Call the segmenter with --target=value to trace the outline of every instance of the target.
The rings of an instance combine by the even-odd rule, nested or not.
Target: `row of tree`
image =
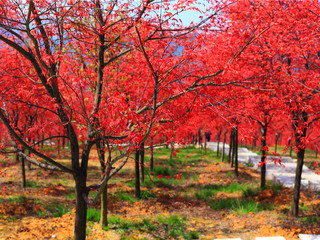
[[[205,13],[195,7],[196,1],[190,0],[177,2],[146,0],[141,1],[65,0],[4,0],[0,7],[0,54],[1,68],[0,91],[1,147],[4,151],[17,153],[21,158],[45,169],[67,172],[74,177],[76,192],[76,213],[74,239],[85,239],[87,206],[102,196],[102,206],[106,203],[107,181],[125,165],[130,155],[135,151],[137,162],[136,170],[139,177],[139,158],[145,145],[189,141],[195,130],[201,128],[208,130],[224,126],[223,137],[227,130],[234,133],[232,139],[237,144],[237,135],[249,141],[261,140],[263,163],[265,159],[268,131],[275,128],[283,136],[291,136],[291,125],[293,130],[295,149],[299,154],[292,214],[296,216],[298,212],[299,192],[305,148],[310,141],[317,139],[317,130],[319,126],[319,52],[317,48],[319,40],[319,21],[320,11],[316,0],[300,1],[211,1]],[[70,167],[66,166],[43,152],[40,146],[43,142],[66,138],[70,145]],[[101,182],[88,186],[87,181],[90,152],[95,149],[98,153],[101,166]],[[179,19],[179,12],[194,10],[203,13],[200,23],[184,26]],[[89,193],[96,189],[98,193],[92,200]],[[261,136],[255,132],[261,129]],[[107,210],[103,208],[103,217]]]

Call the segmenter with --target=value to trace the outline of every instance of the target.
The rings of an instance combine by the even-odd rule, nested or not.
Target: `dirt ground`
[[[210,184],[230,184],[236,182],[240,183],[259,182],[259,174],[254,171],[243,166],[240,167],[240,177],[237,178],[229,174],[232,170],[228,163],[201,161],[197,164],[189,164],[181,169],[183,175],[190,173],[196,173],[198,177],[185,179],[182,184],[171,187],[165,186],[158,186],[151,189],[157,197],[151,199],[137,201],[133,203],[128,201],[120,201],[111,194],[121,190],[132,195],[135,190],[126,183],[134,178],[134,163],[131,159],[126,167],[109,185],[109,216],[115,215],[128,220],[134,220],[146,218],[155,219],[159,216],[169,216],[175,214],[186,216],[186,231],[198,231],[200,239],[228,238],[237,237],[244,239],[254,239],[259,236],[283,236],[287,239],[298,239],[299,233],[310,234],[320,234],[319,222],[320,210],[320,197],[315,193],[305,191],[301,192],[301,202],[305,208],[301,211],[298,220],[290,216],[288,207],[291,203],[292,195],[292,189],[283,188],[276,192],[271,189],[260,191],[256,196],[251,197],[254,201],[265,204],[274,204],[274,210],[247,213],[239,215],[229,209],[219,210],[214,210],[205,202],[193,199],[187,200],[177,196],[184,194],[192,194],[191,186],[198,188]],[[20,187],[21,177],[21,169],[17,162],[10,165],[2,166],[0,170],[0,239],[72,239],[73,233],[75,200],[67,197],[73,193],[74,185],[71,177],[67,174],[48,171],[43,171],[36,167],[32,167],[32,170],[27,170],[27,179],[30,185],[24,189]],[[152,231],[131,230],[124,233],[111,226],[107,231],[101,229],[98,223],[89,221],[87,225],[88,231],[87,239],[170,239],[163,234],[163,226],[159,225],[157,229]],[[71,210],[59,217],[55,217],[47,211],[48,206],[60,203]],[[220,192],[213,197],[217,199],[242,198],[241,192],[234,192],[230,193]],[[90,181],[94,182],[99,179],[98,160],[93,158],[92,171],[89,175]],[[314,221],[306,221],[309,219],[317,219]],[[93,207],[99,208],[99,203]]]

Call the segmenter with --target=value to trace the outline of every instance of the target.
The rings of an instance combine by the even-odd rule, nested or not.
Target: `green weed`
[[[300,219],[300,221],[304,223],[313,224],[318,224],[320,223],[320,219],[319,216],[306,216]]]
[[[14,195],[9,197],[9,201],[12,203],[20,203],[24,202],[27,198],[25,196],[19,195]]]
[[[141,191],[141,199],[144,200],[152,199],[156,197],[155,193],[153,191],[149,190],[145,191]]]
[[[199,237],[199,232],[195,231],[186,231],[185,229],[186,225],[185,220],[186,222],[186,217],[184,216],[181,217],[177,215],[172,215],[171,217],[165,218],[160,217],[158,218],[158,222],[163,224],[166,231],[168,235],[174,238],[179,238],[177,237],[181,236],[185,239],[198,239]]]
[[[100,210],[98,209],[92,208],[88,208],[87,213],[87,220],[90,221],[99,222],[100,220]]]
[[[69,212],[70,210],[70,209],[56,201],[55,201],[51,204],[49,204],[45,205],[45,209],[51,213],[53,217],[60,217]]]
[[[265,210],[273,210],[273,205],[264,205],[256,202],[252,200],[248,200],[244,199],[243,200],[233,199],[221,199],[219,200],[210,202],[210,205],[213,210],[232,209],[235,213],[240,214],[238,215],[245,214],[251,212],[257,212]]]

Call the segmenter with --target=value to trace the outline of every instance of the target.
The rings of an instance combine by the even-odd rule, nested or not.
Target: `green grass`
[[[231,193],[239,191],[242,191],[245,195],[245,192],[252,188],[252,186],[237,183],[233,183],[233,184],[222,186],[224,185],[207,185],[205,186],[197,192],[195,194],[196,199],[204,201],[209,201],[211,197],[217,194],[218,192]]]
[[[145,191],[141,191],[141,199],[143,200],[154,199],[156,197],[155,193],[151,190],[147,190]]]
[[[72,193],[64,195],[65,198],[70,199],[75,199],[75,193]]]
[[[151,224],[151,220],[147,218],[137,221],[131,221],[124,219],[119,218],[121,217],[115,216],[109,216],[108,218],[108,222],[109,226],[112,225],[115,227],[113,228],[117,228],[118,232],[122,234],[125,234],[126,231],[131,230],[143,230],[148,231],[146,230],[152,231],[156,229],[158,227],[152,223]],[[109,227],[104,227],[103,230],[108,231],[109,229]]]
[[[90,208],[88,208],[87,213],[87,220],[90,221],[99,222],[100,220],[100,209]]]
[[[213,210],[231,209],[234,212],[240,215],[252,212],[256,213],[257,212],[267,210],[272,210],[274,209],[273,205],[265,205],[258,203],[253,200],[241,199],[243,200],[228,198],[230,199],[222,199],[210,202],[210,205]]]
[[[160,217],[157,219],[159,223],[163,224],[163,227],[169,236],[175,238],[183,237],[185,239],[198,239],[199,237],[199,232],[195,231],[186,231],[185,226],[186,228],[186,217],[184,216],[181,217],[177,215],[173,215],[167,218]]]
[[[312,215],[314,216],[306,216],[301,218],[300,221],[304,223],[311,224],[319,224],[320,222],[320,217],[318,216]]]
[[[43,185],[38,182],[32,181],[30,181],[26,180],[26,187],[39,188],[43,187]]]
[[[15,196],[10,196],[9,199],[10,202],[13,203],[20,203],[24,202],[27,198],[25,196],[19,195],[13,195]]]
[[[58,203],[60,202],[56,201],[55,201],[51,204],[49,204],[45,205],[45,209],[52,214],[53,217],[60,217],[64,215],[66,213],[70,212],[70,209],[64,205]]]
[[[133,196],[131,194],[127,193],[122,190],[121,190],[117,191],[117,192],[113,194],[116,198],[127,201],[133,203],[137,201],[137,199]]]
[[[167,165],[171,166],[178,165],[184,165],[188,164],[197,163],[200,161],[218,161],[221,159],[216,159],[216,153],[209,149],[207,149],[205,154],[204,149],[200,149],[196,148],[193,146],[188,146],[184,148],[180,148],[176,149],[180,152],[177,152],[175,157],[173,157],[171,161],[170,158],[170,148],[159,148],[155,149],[154,153],[154,157],[156,162],[161,161]],[[159,159],[160,156],[164,156],[164,155],[168,156],[164,159]]]
[[[227,175],[225,176],[232,178],[236,177],[235,176],[233,172],[229,172],[225,174]]]

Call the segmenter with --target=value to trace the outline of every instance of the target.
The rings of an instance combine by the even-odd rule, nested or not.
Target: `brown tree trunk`
[[[219,155],[219,150],[220,138],[221,134],[221,130],[220,128],[217,132],[217,152],[216,156],[218,159]]]
[[[100,197],[101,202],[100,211],[100,224],[102,227],[107,226],[108,226],[108,218],[107,220],[108,215],[107,200],[108,202],[107,196],[108,188],[107,190],[108,186],[107,183],[101,193],[101,199]],[[96,143],[97,148],[100,162],[101,178],[102,179],[103,179],[106,173],[105,172],[106,168],[105,155],[102,145],[103,146],[104,143],[100,144],[100,142]]]
[[[230,133],[229,146],[228,162],[230,165],[231,163],[231,167],[233,166],[232,164],[232,160],[233,150],[232,152],[233,148],[233,132],[234,134],[233,128]]]
[[[200,149],[202,146],[201,145],[202,141],[201,134],[201,129],[199,129],[198,134],[198,138],[199,142],[198,142]]]
[[[224,161],[225,151],[225,147],[226,139],[227,131],[225,131],[223,135],[223,144],[222,148],[221,161],[222,163]]]
[[[153,138],[151,138],[150,153],[150,170],[153,171],[154,165],[154,153],[153,142]]]
[[[267,134],[267,125],[263,125],[265,126],[262,126],[261,131],[262,135],[261,140],[261,151],[260,149],[261,155],[261,162],[266,162],[266,153],[265,149],[266,145],[267,138],[266,140]],[[263,164],[261,167],[261,178],[260,185],[261,189],[265,189],[266,185],[266,164]]]
[[[58,153],[57,152],[58,155],[58,159],[60,156],[60,146],[61,148],[60,143],[60,138],[58,138],[57,143],[57,147]]]
[[[278,133],[276,133],[275,136],[275,153],[277,153],[277,149],[278,139]]]
[[[101,199],[100,216],[100,224],[102,227],[107,226],[108,226],[108,209],[107,205],[108,201],[107,195],[108,191],[108,184],[106,184],[105,188],[102,190],[101,195]]]
[[[298,151],[297,156],[297,164],[295,178],[295,183],[293,193],[293,199],[291,209],[291,214],[296,217],[298,217],[299,209],[300,190],[301,188],[301,179],[304,161],[305,151],[305,147],[302,142],[301,139],[307,136],[307,128],[305,125],[302,134],[300,134],[297,130],[299,126],[298,125],[298,120],[295,120],[297,121],[293,124],[295,135],[295,141],[296,147]],[[308,119],[307,117],[307,113],[303,112],[301,117],[303,121],[303,123],[306,123]]]
[[[144,143],[141,143],[140,148],[140,159],[141,157],[140,161],[141,175],[141,181],[143,184],[144,180],[144,158],[145,152]]]
[[[238,167],[238,128],[236,125],[235,129],[234,142],[234,149],[235,155],[234,153],[235,169],[235,174],[238,178],[239,174]]]
[[[204,149],[206,155],[207,146],[207,142],[206,135],[204,132]]]
[[[86,236],[86,226],[87,208],[87,204],[84,199],[82,195],[83,193],[86,194],[86,177],[84,173],[82,174],[80,173],[79,175],[75,176],[75,181],[76,189],[75,187],[76,199],[76,212],[75,221],[74,236],[74,240],[85,240]]]
[[[24,157],[20,157],[21,161],[21,168],[22,172],[21,170],[22,176],[22,188],[26,188],[26,181],[25,166],[25,161]],[[19,159],[19,156],[18,157]]]
[[[170,154],[170,163],[173,159],[174,146],[173,143],[171,143]]]
[[[141,198],[140,189],[140,178],[139,167],[140,169],[139,162],[139,152],[138,148],[135,152],[135,195],[137,199],[140,199]]]

